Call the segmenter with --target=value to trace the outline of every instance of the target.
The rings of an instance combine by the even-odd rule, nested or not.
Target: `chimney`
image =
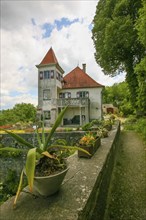
[[[86,64],[85,63],[83,64],[82,65],[83,68],[82,68],[85,73],[86,73]]]

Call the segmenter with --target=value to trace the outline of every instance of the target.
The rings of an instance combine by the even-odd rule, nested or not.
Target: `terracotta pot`
[[[44,196],[49,196],[57,192],[61,186],[62,183],[67,172],[69,168],[68,166],[66,169],[56,174],[42,177],[35,177],[34,180],[34,187],[33,185],[34,190],[34,194],[38,194]]]
[[[93,145],[86,146],[80,145],[79,147],[87,151],[91,154],[91,156],[79,150],[78,151],[78,157],[91,158],[95,153],[101,144],[101,139],[98,137],[95,142],[93,147]]]

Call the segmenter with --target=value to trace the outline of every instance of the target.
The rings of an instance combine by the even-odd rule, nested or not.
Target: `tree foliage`
[[[125,82],[124,82],[117,84],[117,83],[112,86],[108,86],[104,88],[103,93],[103,103],[111,104],[112,103],[116,108],[117,106],[119,110],[122,115],[126,116],[134,113],[134,109],[129,100],[129,94],[130,94],[127,83]]]
[[[137,73],[134,69],[139,62],[144,58],[145,50],[144,46],[142,42],[139,38],[138,31],[135,27],[136,23],[140,15],[138,14],[141,13],[143,17],[143,12],[139,12],[142,7],[142,0],[100,0],[97,6],[95,16],[93,22],[92,36],[95,47],[95,58],[97,62],[103,69],[104,73],[109,75],[114,76],[118,74],[122,71],[126,71],[126,81],[127,81],[130,93],[130,99],[134,107],[137,108],[137,102],[139,89],[139,85]],[[141,29],[139,24],[136,25]]]
[[[143,45],[145,49],[145,54],[143,58],[141,59],[140,63],[137,64],[135,68],[135,73],[137,74],[138,84],[138,91],[137,104],[140,111],[146,115],[146,1],[144,0],[142,2],[142,8],[139,9],[139,17],[136,22],[136,25],[135,25],[138,32],[138,37],[140,41]]]
[[[142,6],[139,10],[139,16],[136,22],[136,28],[138,32],[138,35],[139,39],[146,49],[146,0],[142,0]]]
[[[2,110],[0,116],[0,125],[11,124],[13,124],[17,122],[27,122],[31,121],[34,122],[36,118],[36,109],[32,104],[28,103],[29,104],[25,103],[20,103],[22,104],[16,104],[13,108],[13,109]]]

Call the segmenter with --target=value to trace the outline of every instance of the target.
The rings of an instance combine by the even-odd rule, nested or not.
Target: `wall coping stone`
[[[98,177],[102,174],[103,169],[106,160],[116,137],[119,127],[120,127],[119,122],[114,124],[112,129],[109,133],[109,137],[107,138],[101,139],[101,145],[98,149],[94,156],[90,159],[82,158],[78,158],[77,152],[69,158],[70,163],[70,167],[63,184],[58,192],[54,195],[46,198],[42,197],[36,197],[31,194],[27,192],[26,188],[23,190],[26,192],[21,192],[17,205],[15,209],[13,209],[13,204],[14,196],[0,206],[0,219],[3,220],[39,220],[70,220],[85,219],[81,217],[81,216],[84,211],[87,204],[89,200]]]

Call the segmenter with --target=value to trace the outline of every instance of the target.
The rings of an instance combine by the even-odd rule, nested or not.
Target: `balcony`
[[[68,105],[69,106],[76,107],[78,106],[83,107],[81,106],[85,107],[83,106],[88,106],[90,102],[89,98],[62,98],[64,99],[59,99],[55,100],[58,102],[56,102],[58,107],[63,107]]]

